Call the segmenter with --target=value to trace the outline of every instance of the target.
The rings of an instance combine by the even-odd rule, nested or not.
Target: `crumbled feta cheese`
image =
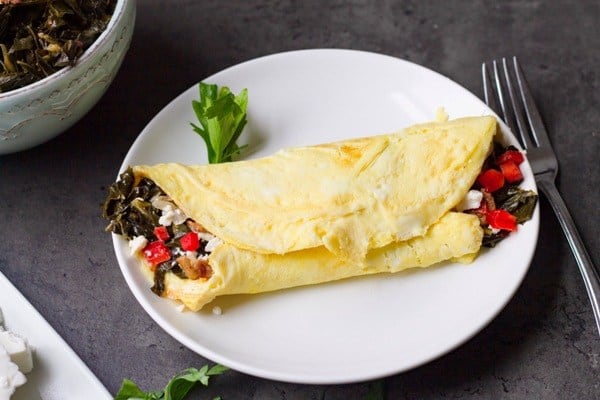
[[[186,255],[186,251],[185,251],[179,247],[176,247],[172,249],[172,252],[173,256],[177,257],[178,256],[184,256]]]
[[[210,233],[206,232],[197,232],[199,239],[200,239],[207,242],[215,238],[215,236]]]
[[[11,332],[4,329],[4,318],[0,309],[0,400],[9,400],[17,387],[22,386],[27,380],[24,374],[30,372],[33,367],[32,350],[27,341],[27,340]]]
[[[163,211],[166,211],[167,209],[171,209],[175,208],[169,197],[165,196],[155,196],[151,201],[152,206]]]
[[[457,210],[460,211],[479,208],[483,197],[483,192],[476,190],[470,190],[457,206]]]
[[[176,208],[174,209],[168,209],[162,213],[162,215],[159,219],[159,224],[165,226],[169,226],[172,224],[178,225],[184,223],[188,217],[180,209]]]
[[[18,366],[20,371],[24,373],[28,373],[32,370],[33,366],[32,351],[26,339],[10,331],[2,331],[0,334],[0,348],[4,349],[8,354],[13,362]]]
[[[27,380],[23,373],[19,369],[16,363],[12,362],[8,352],[0,345],[0,400],[9,400],[16,388],[25,384]]]
[[[183,304],[178,304],[176,307],[177,311],[183,313],[185,309],[185,305]]]
[[[165,226],[169,226],[172,224],[178,225],[183,223],[186,221],[187,217],[184,212],[175,206],[168,196],[155,196],[151,201],[152,206],[162,211],[162,215],[159,219],[159,223]]]
[[[137,252],[141,251],[145,248],[148,243],[148,240],[143,236],[137,236],[128,242],[130,243],[128,243],[131,255],[135,255]]]
[[[215,315],[221,315],[222,313],[222,309],[218,306],[216,306],[212,308],[212,313]]]
[[[209,240],[207,244],[205,246],[205,251],[208,252],[213,252],[215,248],[219,246],[222,242],[222,240],[216,237],[213,237],[213,238]]]
[[[195,260],[197,257],[197,252],[195,251],[186,251],[185,254],[185,256],[193,260]]]

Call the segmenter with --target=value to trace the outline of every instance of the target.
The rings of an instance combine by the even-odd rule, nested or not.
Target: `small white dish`
[[[129,47],[134,29],[136,6],[135,0],[118,0],[112,17],[105,30],[82,55],[73,67],[66,67],[43,79],[21,88],[0,94],[0,155],[25,150],[45,142],[64,132],[83,117],[98,102],[113,80]]]
[[[201,312],[178,312],[175,303],[154,295],[136,260],[130,256],[125,240],[113,235],[115,251],[125,279],[141,305],[158,324],[180,342],[201,355],[240,371],[265,378],[291,382],[324,384],[354,382],[398,373],[419,366],[457,347],[482,329],[508,302],[526,274],[536,246],[540,215],[537,209],[532,219],[494,249],[484,251],[472,265],[452,264],[390,275],[372,276],[258,295],[222,297]],[[322,49],[282,53],[245,62],[208,77],[204,81],[228,86],[235,92],[249,88],[248,126],[241,138],[250,144],[246,158],[265,156],[285,147],[314,144],[373,134],[392,132],[411,124],[434,119],[437,108],[443,106],[451,117],[494,114],[478,98],[451,80],[421,66],[392,57],[359,51]],[[199,95],[195,85],[172,101],[146,127],[132,146],[121,167],[121,171],[130,165],[175,162],[194,164],[206,163],[206,152],[202,139],[191,130],[188,122],[196,120],[190,103]],[[528,163],[523,163],[524,188],[536,189]],[[223,315],[214,315],[211,311],[214,306],[220,307]],[[516,144],[515,139],[504,130],[508,142]]]
[[[34,350],[34,369],[26,375],[28,382],[23,386],[18,388],[11,400],[33,400],[40,397],[44,400],[60,400],[76,398],[90,400],[108,400],[113,398],[109,393],[83,362],[69,346],[13,285],[9,281],[0,271],[0,307],[2,311],[6,328],[26,338]]]

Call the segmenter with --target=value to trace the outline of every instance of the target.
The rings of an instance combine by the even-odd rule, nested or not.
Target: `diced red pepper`
[[[501,209],[495,209],[497,210],[489,211],[486,216],[487,221],[492,228],[504,230],[509,231],[517,231],[517,224],[516,217],[505,210]]]
[[[507,150],[496,158],[496,160],[497,164],[501,164],[510,161],[514,162],[517,165],[521,164],[524,160],[524,154],[517,150]]]
[[[499,171],[495,169],[488,169],[479,175],[477,179],[478,183],[486,190],[491,193],[503,187],[504,185],[504,175]]]
[[[199,247],[199,239],[197,233],[193,232],[188,232],[180,238],[180,242],[181,246],[182,249],[188,251],[196,251]]]
[[[171,253],[168,247],[164,243],[163,241],[160,240],[149,243],[143,250],[143,253],[147,261],[154,267],[163,262],[167,261],[171,259]]]
[[[507,162],[500,163],[499,166],[506,180],[511,183],[518,182],[522,180],[523,176],[519,167],[515,162],[511,161],[505,161]]]
[[[167,241],[170,237],[167,227],[161,225],[154,228],[154,233],[158,240]]]

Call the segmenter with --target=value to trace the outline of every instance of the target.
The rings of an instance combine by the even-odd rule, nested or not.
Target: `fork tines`
[[[543,123],[527,85],[523,72],[516,57],[512,57],[512,63],[505,58],[500,61],[493,60],[489,63],[482,63],[482,74],[484,86],[484,94],[486,103],[493,109],[519,138],[524,148],[531,148],[547,144],[543,142],[547,141],[546,134],[535,127],[543,127]]]

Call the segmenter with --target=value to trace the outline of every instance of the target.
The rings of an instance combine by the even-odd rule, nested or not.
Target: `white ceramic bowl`
[[[0,93],[0,155],[16,152],[30,148],[47,141],[65,131],[86,114],[97,102],[105,92],[115,76],[130,45],[135,21],[135,0],[118,0],[112,17],[106,29],[82,55],[73,67],[67,67],[41,80],[24,87],[4,93]]]

